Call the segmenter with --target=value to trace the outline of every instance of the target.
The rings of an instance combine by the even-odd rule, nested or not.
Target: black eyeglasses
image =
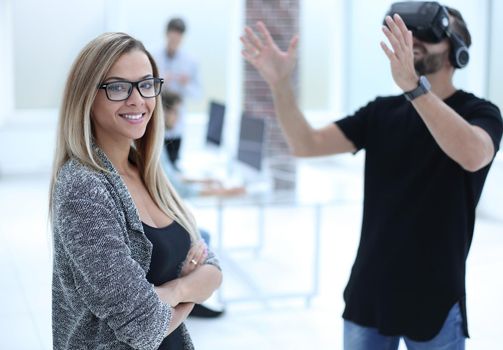
[[[160,78],[149,78],[134,82],[128,81],[115,81],[101,84],[97,87],[100,89],[105,89],[106,93],[108,99],[112,101],[122,101],[128,99],[133,91],[133,87],[136,87],[142,97],[147,98],[152,98],[157,96],[160,94],[162,85],[164,80]]]

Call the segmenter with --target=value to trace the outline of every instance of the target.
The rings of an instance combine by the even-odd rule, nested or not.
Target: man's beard
[[[447,50],[441,53],[433,54],[428,53],[424,47],[419,47],[423,53],[422,57],[414,61],[414,66],[416,71],[418,75],[423,75],[432,74],[437,72],[443,68],[445,60],[448,57],[449,51]]]

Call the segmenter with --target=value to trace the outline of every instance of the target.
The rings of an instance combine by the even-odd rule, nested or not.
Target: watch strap
[[[426,94],[431,88],[431,86],[429,82],[425,76],[420,76],[418,83],[418,86],[414,89],[403,93],[408,101],[411,101],[422,95]]]

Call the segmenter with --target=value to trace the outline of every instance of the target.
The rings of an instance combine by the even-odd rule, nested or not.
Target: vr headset
[[[453,66],[457,68],[463,68],[468,64],[469,58],[468,47],[460,36],[449,29],[449,21],[448,12],[446,8],[437,2],[408,1],[393,3],[386,15],[393,16],[395,13],[400,15],[408,29],[412,31],[413,36],[422,41],[430,43],[438,43],[447,37],[451,44],[451,51],[449,57]]]

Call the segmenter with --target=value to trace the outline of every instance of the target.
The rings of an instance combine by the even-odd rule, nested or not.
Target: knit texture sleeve
[[[208,253],[205,262],[204,260],[204,264],[207,264],[212,265],[216,267],[220,270],[221,270],[220,264],[215,254],[212,250],[208,249]]]
[[[153,287],[146,279],[145,272],[131,256],[130,248],[126,243],[125,232],[118,219],[117,210],[103,193],[103,201],[97,196],[90,198],[83,196],[66,200],[58,207],[58,234],[70,263],[77,293],[92,313],[97,317],[107,323],[119,340],[136,349],[157,349],[165,336],[172,316],[172,308],[160,300]]]

